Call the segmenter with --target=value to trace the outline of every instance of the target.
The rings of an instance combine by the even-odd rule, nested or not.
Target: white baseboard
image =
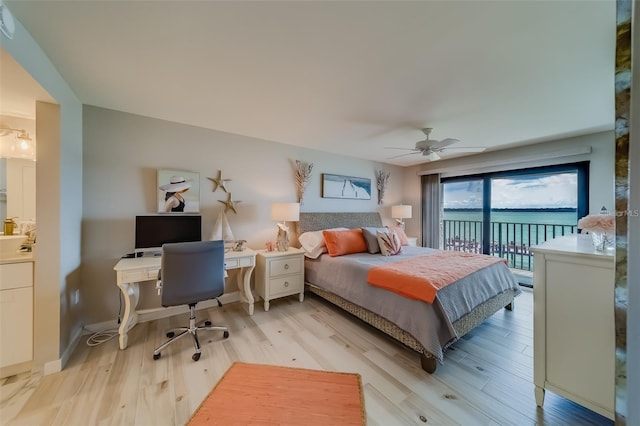
[[[83,334],[83,327],[78,327],[74,332],[71,339],[70,343],[62,355],[60,362],[61,369],[65,367],[71,356],[77,347],[80,341]],[[45,370],[46,372],[46,365]]]
[[[138,323],[145,322],[168,317],[189,312],[189,307],[184,305],[165,308],[163,307],[142,310],[138,310]],[[84,334],[92,334],[101,331],[118,329],[117,319],[103,322],[86,325],[84,328]],[[239,291],[225,293],[219,298],[221,303],[226,304],[240,301]],[[196,310],[199,310],[217,306],[217,301],[214,299],[200,302],[196,306]]]
[[[45,363],[44,366],[43,375],[47,375],[56,373],[62,371],[62,362],[61,358],[56,360],[50,361]]]
[[[97,332],[111,330],[118,330],[119,324],[118,326],[117,320],[111,320],[103,322],[86,325],[83,330],[83,334],[85,335],[89,334],[93,334]]]

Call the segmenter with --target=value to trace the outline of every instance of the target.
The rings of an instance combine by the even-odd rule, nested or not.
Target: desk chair
[[[165,335],[170,339],[156,348],[153,354],[153,360],[159,359],[164,348],[186,335],[192,336],[196,352],[191,357],[195,361],[200,360],[201,350],[197,334],[201,330],[218,330],[224,332],[223,337],[228,338],[229,334],[227,326],[213,326],[210,321],[204,321],[203,325],[196,325],[195,307],[198,302],[211,299],[216,299],[219,306],[223,306],[217,298],[224,293],[225,276],[224,257],[224,241],[201,241],[197,242],[163,244],[160,277],[162,292],[162,306],[166,307],[181,305],[188,305],[190,309],[190,317],[189,326],[173,329]]]

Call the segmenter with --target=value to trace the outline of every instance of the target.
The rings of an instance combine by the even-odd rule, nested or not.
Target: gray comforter
[[[321,288],[369,310],[393,322],[416,338],[425,348],[441,362],[444,349],[458,338],[452,324],[480,304],[505,291],[513,289],[519,294],[518,283],[506,265],[501,263],[484,268],[455,282],[438,291],[437,297],[433,304],[407,298],[393,292],[367,284],[367,272],[371,267],[387,262],[392,262],[414,256],[434,253],[438,250],[419,247],[405,246],[401,254],[387,257],[378,254],[360,253],[334,257],[324,254],[317,259],[305,259],[305,280],[308,284]]]

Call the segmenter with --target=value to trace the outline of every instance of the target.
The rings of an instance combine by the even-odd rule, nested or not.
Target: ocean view
[[[519,223],[544,224],[565,225],[576,225],[578,220],[576,210],[568,208],[566,209],[494,209],[491,213],[491,221],[496,222]],[[444,209],[444,220],[473,221],[482,221],[482,209]]]

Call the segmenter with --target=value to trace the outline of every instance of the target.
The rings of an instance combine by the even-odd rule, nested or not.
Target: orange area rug
[[[360,374],[333,372],[276,366],[242,363],[236,362],[229,369],[194,413],[188,423],[189,426],[211,425],[262,425],[266,424],[283,425],[363,425],[366,423]]]

